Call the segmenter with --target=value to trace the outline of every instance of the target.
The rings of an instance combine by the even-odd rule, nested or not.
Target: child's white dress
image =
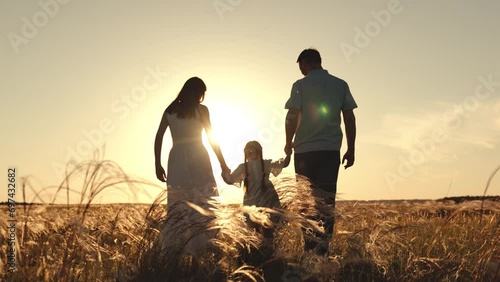
[[[243,205],[254,205],[260,207],[277,208],[281,208],[279,198],[273,185],[269,178],[270,172],[275,176],[279,175],[284,167],[282,159],[275,161],[267,159],[263,160],[264,166],[264,174],[263,176],[262,164],[261,160],[254,160],[246,163],[246,170],[245,167],[245,163],[241,164],[230,174],[226,174],[225,177],[228,182],[238,184],[245,180],[246,173],[248,173],[248,186],[245,191]],[[264,187],[262,187],[262,180],[264,176]]]

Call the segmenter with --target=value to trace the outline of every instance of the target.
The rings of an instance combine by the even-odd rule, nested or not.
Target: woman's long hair
[[[195,117],[196,108],[204,99],[206,89],[206,85],[200,78],[196,77],[191,77],[186,81],[181,90],[176,98],[167,108],[167,112],[170,114],[176,114],[178,118],[191,118]]]

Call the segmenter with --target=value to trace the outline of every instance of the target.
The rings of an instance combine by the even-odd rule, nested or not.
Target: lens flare
[[[319,105],[318,112],[319,114],[324,116],[328,116],[329,112],[330,112],[328,106],[327,106],[323,104],[324,105]]]

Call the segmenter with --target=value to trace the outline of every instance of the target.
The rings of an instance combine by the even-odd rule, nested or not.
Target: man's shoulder
[[[297,85],[301,84],[307,77],[303,77],[303,78],[296,80],[293,84],[294,86]]]
[[[328,71],[324,70],[324,72],[319,73],[316,75],[309,75],[297,80],[294,84],[299,84],[308,81],[312,81],[318,79],[331,81],[335,83],[347,85],[347,82],[343,79],[337,76],[330,74]]]
[[[327,75],[328,79],[329,79],[335,82],[341,84],[345,84],[346,86],[347,82],[343,79],[341,78],[336,76],[329,73],[327,73]]]

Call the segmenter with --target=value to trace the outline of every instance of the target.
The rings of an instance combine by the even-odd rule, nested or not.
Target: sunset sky
[[[90,159],[92,150],[105,144],[105,158],[115,161],[129,174],[161,184],[155,177],[153,143],[162,113],[189,77],[198,76],[208,85],[204,104],[211,110],[212,124],[219,137],[224,156],[232,169],[242,162],[244,142],[256,139],[264,146],[264,158],[277,159],[283,157],[285,104],[293,82],[302,77],[295,59],[304,48],[317,48],[322,55],[323,67],[331,73],[347,81],[359,108],[355,110],[358,129],[355,166],[339,173],[338,198],[351,200],[400,199],[431,199],[460,195],[482,195],[489,176],[500,163],[500,70],[499,1],[435,1],[387,0],[367,1],[224,0],[112,1],[41,0],[37,1],[0,1],[0,66],[2,109],[0,113],[2,138],[0,150],[2,170],[0,201],[6,201],[7,168],[12,166],[18,169],[20,176],[34,175],[38,187],[58,184],[61,180],[60,169],[72,158],[78,161]],[[239,190],[222,184],[219,165],[210,149],[216,177],[223,195],[230,200],[240,197]],[[116,193],[99,198],[100,202],[152,201],[144,195],[137,198]],[[172,139],[167,131],[163,148],[163,161],[165,168]],[[500,175],[491,182],[488,195],[500,195]],[[282,174],[293,175],[293,163]],[[160,191],[152,188],[151,193],[154,197]],[[43,197],[52,198],[49,190]]]

